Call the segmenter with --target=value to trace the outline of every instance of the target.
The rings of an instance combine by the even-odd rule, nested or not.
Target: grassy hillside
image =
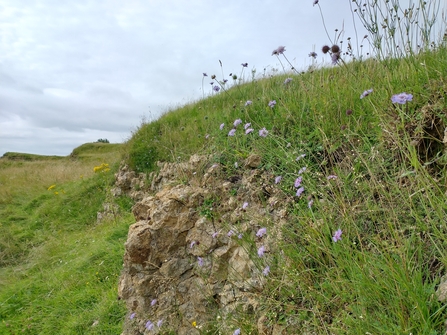
[[[97,212],[103,209],[102,204],[108,200],[108,190],[114,181],[113,174],[120,160],[122,145],[92,143],[76,148],[69,157],[30,156],[25,154],[5,155],[0,161],[0,279],[0,334],[120,334],[122,320],[125,310],[116,298],[117,279],[120,272],[128,227],[132,220],[130,213],[130,200],[123,198],[114,200],[120,207],[120,214],[113,219],[97,224]],[[93,167],[108,163],[111,170],[104,169],[95,173]]]

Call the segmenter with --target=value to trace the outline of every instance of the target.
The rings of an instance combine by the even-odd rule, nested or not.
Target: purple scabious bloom
[[[312,198],[308,203],[308,208],[310,209],[312,206],[314,202],[314,201]]]
[[[282,176],[279,176],[275,177],[275,184],[281,183],[280,182],[282,178]]]
[[[163,323],[163,319],[159,319],[161,320],[158,320],[157,325],[158,328],[162,328],[161,327]]]
[[[220,232],[214,232],[212,235],[213,240],[215,238],[216,238],[219,233]]]
[[[230,237],[234,234],[233,230],[230,230],[227,234],[228,237]]]
[[[146,325],[145,323],[145,328],[149,330],[152,330],[154,326],[151,321],[147,321]]]
[[[242,121],[241,119],[238,119],[234,121],[234,127],[236,127],[243,122]]]
[[[391,96],[391,100],[393,103],[404,104],[408,101],[412,101],[413,96],[412,94],[408,94],[404,92],[402,93]]]
[[[203,73],[204,78],[205,77],[208,76],[207,73]]]
[[[340,240],[341,240],[342,231],[343,230],[339,229],[338,230],[334,232],[334,234],[332,238],[334,242],[336,242]]]
[[[257,237],[261,237],[266,234],[267,231],[265,227],[264,228],[260,228],[256,234]]]
[[[297,197],[300,197],[304,191],[304,187],[301,187],[297,189],[296,194]]]
[[[263,256],[265,252],[265,247],[263,246],[261,246],[258,250],[257,252],[259,257],[263,257]]]
[[[276,100],[273,100],[268,103],[268,107],[269,107],[273,108],[276,104]]]
[[[275,55],[273,54],[278,55],[283,54],[286,50],[285,51],[285,46],[279,46],[278,48],[273,51],[272,55]]]
[[[129,316],[129,319],[132,320],[135,318],[136,314],[135,312],[133,313]]]
[[[309,57],[311,57],[315,59],[317,57],[317,53],[313,51],[314,52],[310,52],[309,55]]]
[[[190,248],[193,248],[196,243],[196,241],[192,241],[190,244]]]
[[[225,125],[223,122],[220,126],[220,130],[224,130],[223,129]]]
[[[291,82],[292,80],[292,78],[286,78],[284,82],[284,84],[287,84]]]
[[[242,206],[242,210],[243,208],[245,210],[248,206],[249,205],[248,202],[244,202]]]
[[[248,106],[252,104],[252,101],[251,100],[247,100],[245,104],[245,106]]]
[[[268,134],[268,132],[265,127],[260,130],[259,131],[259,136],[264,137],[266,137]]]
[[[247,135],[254,131],[255,130],[251,128],[247,128],[249,129],[246,129],[245,134]]]
[[[303,154],[299,155],[296,159],[296,161],[298,161],[305,157],[306,155],[307,154]]]
[[[236,131],[236,128],[235,130],[234,128],[230,130],[228,134],[228,136],[234,136]]]
[[[233,334],[234,335],[240,335],[241,331],[239,328],[235,330]]]
[[[361,94],[360,99],[362,99],[369,95],[373,92],[373,89],[370,89],[366,90]]]
[[[204,264],[203,259],[202,257],[197,257],[198,264],[201,268]]]
[[[295,180],[294,185],[295,188],[301,187],[300,186],[302,182],[302,177],[300,176]]]
[[[243,234],[241,233],[239,234],[238,235],[238,239],[242,239],[243,238]]]
[[[302,168],[298,171],[299,176],[300,175],[303,173],[307,170],[307,167],[304,167]]]
[[[247,130],[251,125],[251,123],[247,123],[244,125],[244,129]]]
[[[338,52],[334,52],[331,56],[331,60],[333,65],[336,65],[338,62],[340,58],[340,53]]]
[[[313,6],[314,6],[319,3],[319,0],[314,0],[313,2]]]
[[[248,67],[248,63],[242,63],[241,65],[244,67]]]
[[[216,86],[213,87],[213,89],[215,92],[219,92],[220,91],[220,87],[216,85]]]
[[[153,299],[151,302],[151,306],[153,306],[157,303],[157,299]]]
[[[328,177],[327,175],[327,180],[337,179],[338,177],[335,175],[329,175]]]
[[[262,272],[264,276],[267,276],[268,275],[270,271],[270,267],[268,266],[266,266]]]

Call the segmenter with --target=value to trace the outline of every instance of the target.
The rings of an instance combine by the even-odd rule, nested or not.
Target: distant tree
[[[100,143],[110,143],[108,139],[98,139],[97,142]]]

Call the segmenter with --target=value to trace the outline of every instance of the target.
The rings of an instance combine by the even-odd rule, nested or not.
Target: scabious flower
[[[145,326],[146,329],[151,330],[152,330],[154,326],[151,321],[147,321],[146,325]]]
[[[204,78],[205,77],[208,76],[207,73],[203,73]]]
[[[282,178],[282,176],[276,176],[275,179],[275,184],[281,183],[280,182]]]
[[[319,3],[319,0],[314,0],[313,2],[313,6],[314,6]]]
[[[263,246],[261,246],[258,250],[257,252],[259,257],[263,257],[265,252],[265,247]]]
[[[412,101],[413,96],[412,94],[408,94],[404,92],[402,93],[391,96],[391,100],[393,103],[404,104],[408,101]]]
[[[242,209],[245,210],[248,206],[249,205],[248,202],[244,202],[242,206]]]
[[[286,78],[284,82],[284,84],[287,84],[291,82],[292,80],[292,78]]]
[[[341,240],[342,231],[343,230],[339,229],[338,230],[334,232],[334,234],[332,238],[334,242],[336,242],[340,240]]]
[[[163,323],[163,321],[161,318],[159,321],[158,319],[157,326],[158,328],[162,328],[161,327]]]
[[[190,244],[190,248],[193,248],[196,243],[196,241],[192,241]]]
[[[243,234],[241,233],[239,234],[238,235],[238,239],[242,239],[243,238]]]
[[[310,52],[309,55],[309,57],[311,57],[315,59],[317,57],[317,53],[313,51],[314,52]]]
[[[228,237],[230,237],[234,234],[233,230],[230,230],[227,234]]]
[[[265,127],[260,130],[259,131],[259,136],[264,137],[266,137],[268,134],[268,132]]]
[[[332,52],[331,58],[332,64],[335,65],[337,64],[340,58],[340,53],[338,52],[334,52],[333,54]]]
[[[302,168],[298,171],[299,176],[300,175],[303,173],[307,170],[307,167],[304,167]]]
[[[241,65],[244,67],[248,67],[248,63],[242,63]]]
[[[252,101],[251,100],[247,100],[245,104],[245,106],[248,106],[252,104]]]
[[[136,314],[135,312],[133,313],[129,316],[129,319],[132,320],[135,318]]]
[[[302,181],[302,177],[300,176],[295,180],[294,185],[295,189],[296,188],[300,187]]]
[[[198,264],[201,268],[204,264],[203,259],[202,257],[197,257]]]
[[[268,275],[270,271],[270,267],[268,266],[266,266],[262,272],[264,276],[267,276]]]
[[[309,210],[312,206],[314,202],[312,198],[310,201],[309,199],[308,205]]]
[[[220,91],[220,87],[216,85],[213,87],[213,89],[215,92],[219,92]]]
[[[328,177],[327,175],[327,180],[337,179],[338,177],[335,175],[329,175]]]
[[[153,306],[157,303],[157,299],[153,299],[151,302],[151,306]]]
[[[236,119],[234,122],[234,127],[236,127],[243,122],[242,121],[241,119]]]
[[[246,129],[245,134],[247,135],[254,131],[255,130],[251,128],[247,128],[249,129]]]
[[[251,125],[251,123],[246,123],[244,126],[244,128],[245,130],[249,128]]]
[[[214,232],[212,235],[213,240],[215,238],[216,238],[219,233],[220,232]]]
[[[307,154],[303,154],[299,155],[296,159],[296,161],[298,161],[305,157],[306,155]]]
[[[370,89],[366,90],[361,94],[360,99],[362,99],[369,95],[373,92],[373,89]]]
[[[278,55],[283,54],[286,50],[285,51],[285,46],[279,46],[277,49],[273,50],[272,55]]]
[[[260,228],[256,234],[257,237],[261,237],[266,234],[267,231],[265,227],[264,228]]]
[[[230,130],[228,134],[228,136],[234,136],[236,131],[236,128],[235,130],[234,128]]]
[[[224,130],[223,129],[225,125],[223,122],[220,126],[220,130]]]
[[[235,330],[233,334],[234,335],[240,335],[241,331],[239,328]]]
[[[269,102],[268,105],[269,107],[273,108],[276,104],[276,100],[273,100]]]
[[[304,187],[299,187],[296,192],[296,196],[299,197],[301,196],[304,191]]]

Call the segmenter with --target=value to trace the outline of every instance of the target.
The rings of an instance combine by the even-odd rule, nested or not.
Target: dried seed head
[[[338,53],[340,50],[339,46],[338,45],[334,45],[331,47],[331,51],[334,53]]]
[[[322,52],[325,54],[329,52],[330,48],[329,46],[325,45],[322,47]]]

